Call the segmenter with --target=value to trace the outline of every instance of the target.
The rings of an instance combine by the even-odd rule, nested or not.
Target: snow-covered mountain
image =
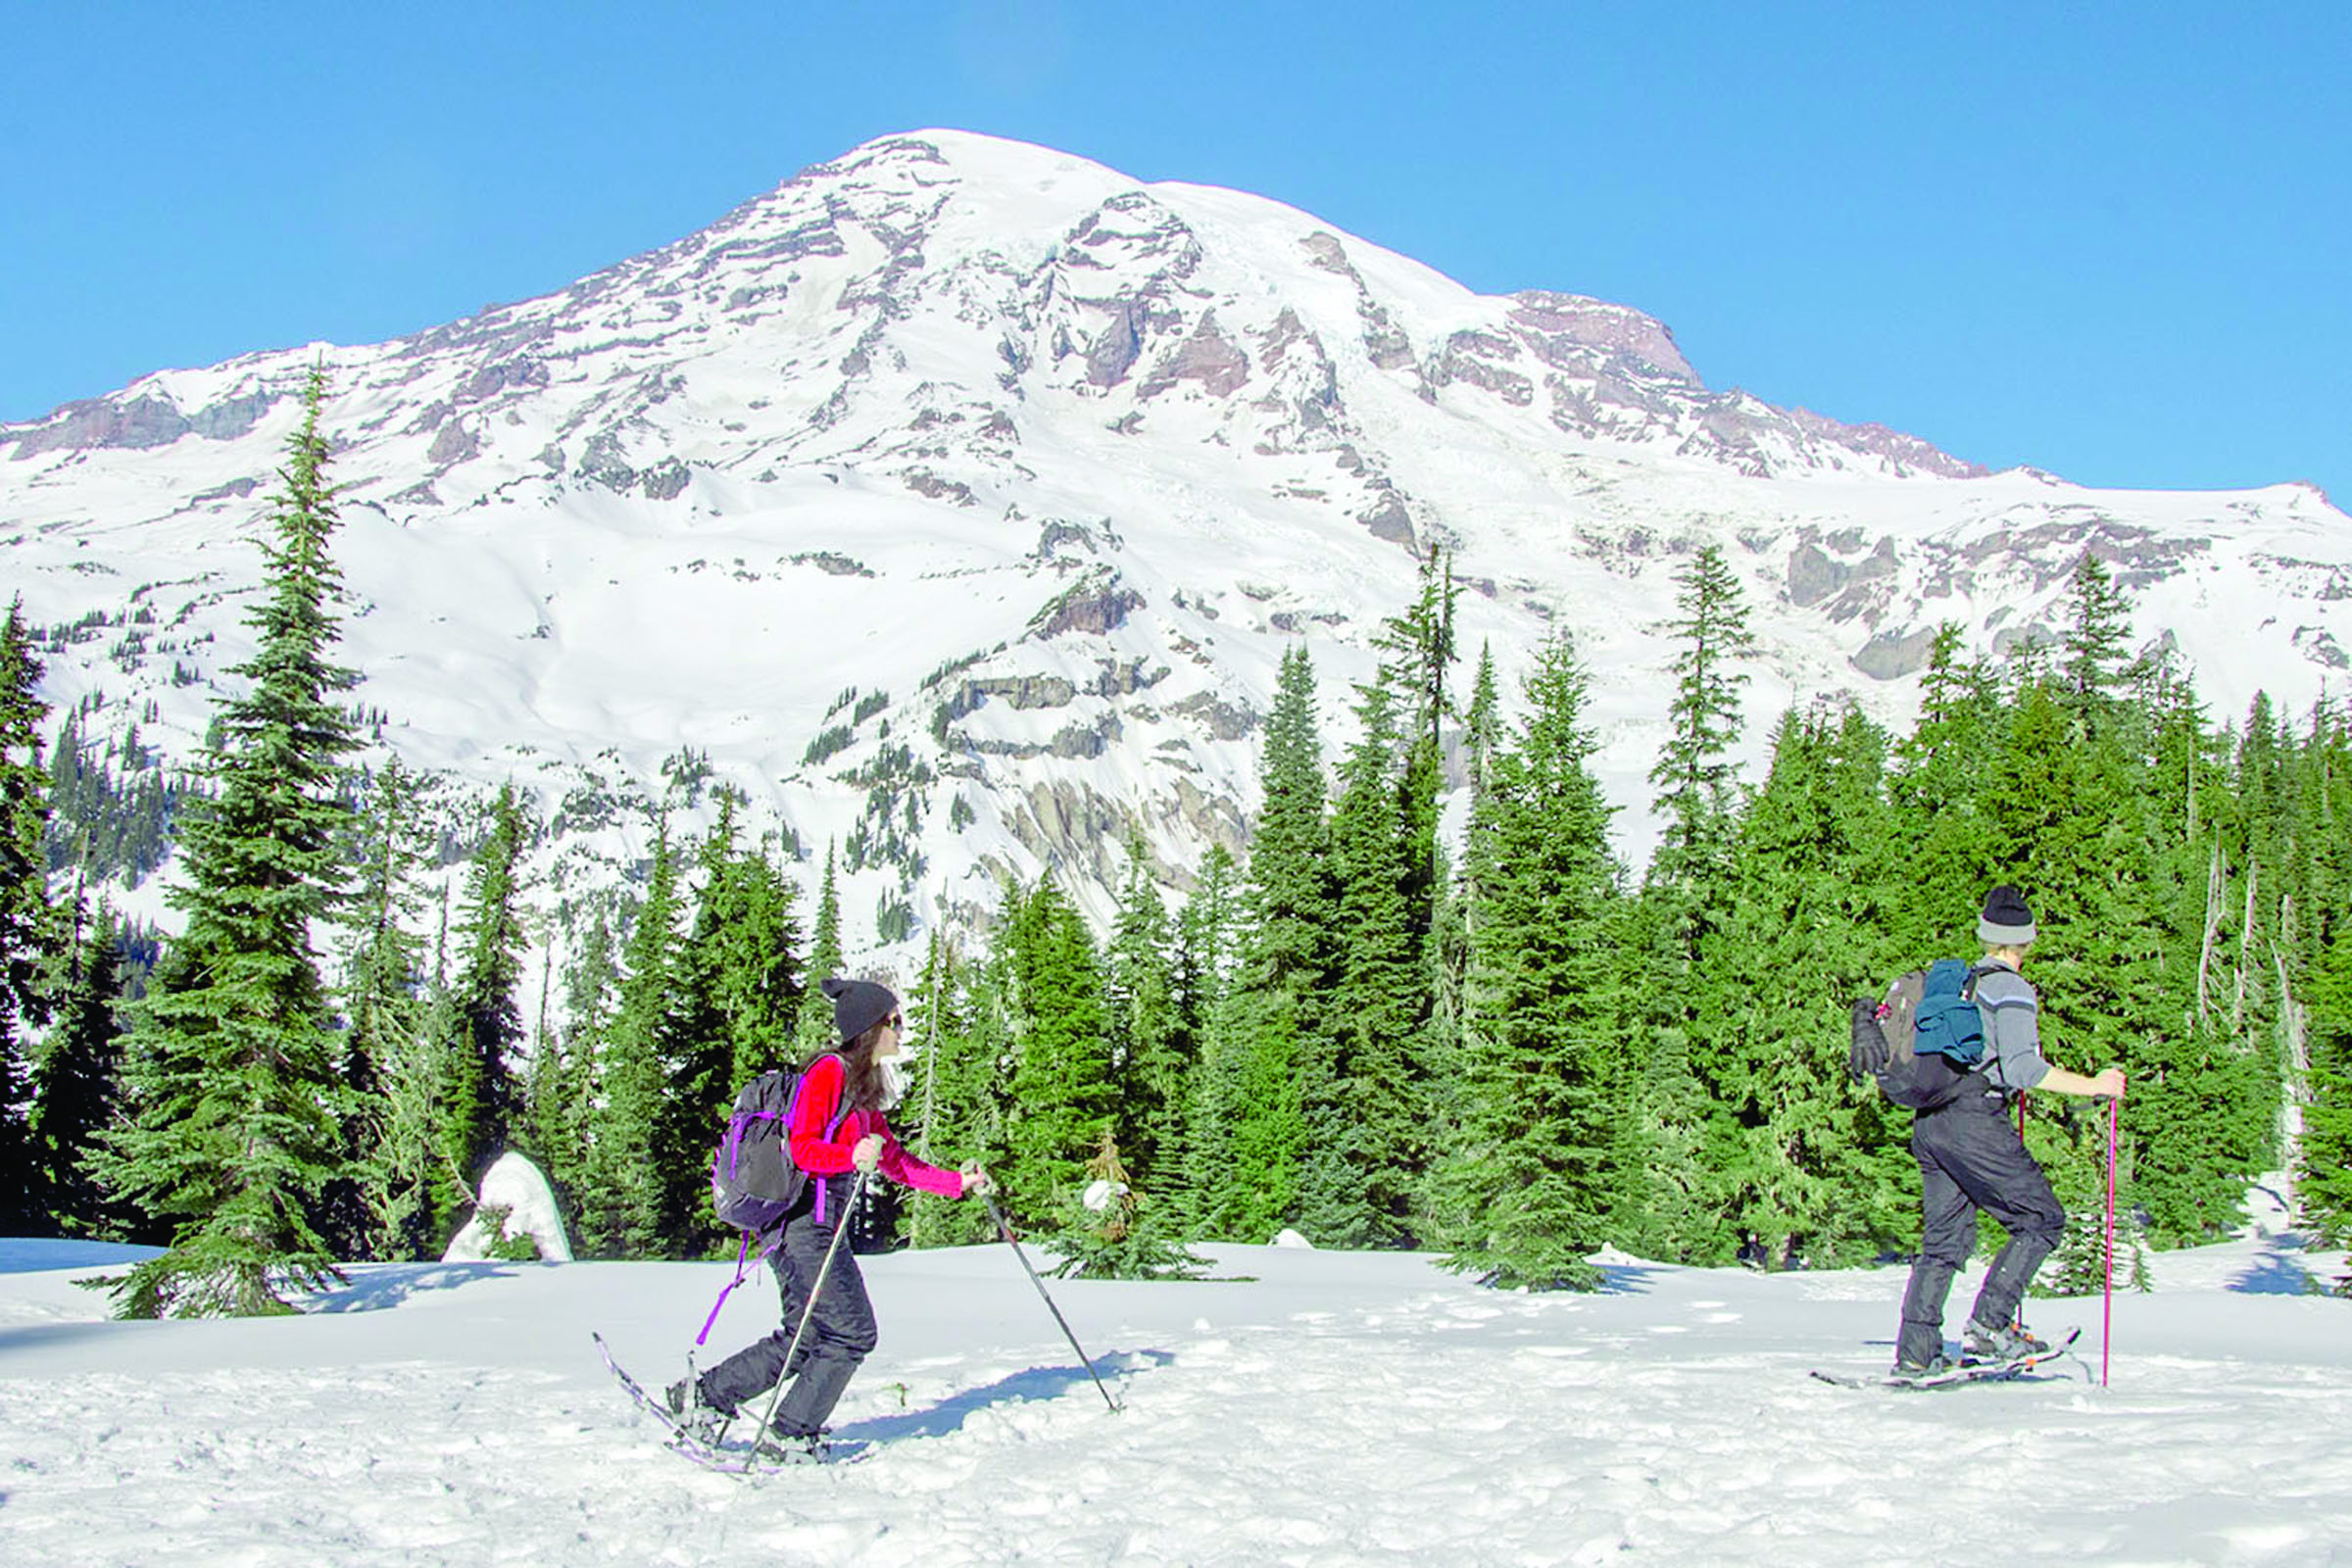
[[[1594,675],[1601,767],[1634,858],[1651,840],[1642,782],[1663,734],[1675,568],[1700,543],[1722,543],[1746,582],[1762,646],[1749,692],[1752,755],[1782,706],[1848,690],[1883,718],[1907,721],[1933,627],[1954,618],[1983,649],[2051,626],[2079,552],[2098,550],[2133,597],[2141,639],[2173,638],[2224,717],[2264,688],[2292,713],[2343,679],[2352,643],[2352,521],[2308,485],[2216,494],[2087,490],[2029,469],[1992,474],[1911,437],[1707,388],[1660,322],[1623,306],[1546,291],[1489,298],[1273,201],[1221,188],[1138,182],[1077,157],[958,131],[886,137],[800,174],[693,236],[547,295],[377,346],[309,345],[154,376],[0,433],[0,548],[31,621],[48,628],[49,696],[60,711],[102,693],[98,730],[136,719],[147,743],[183,755],[201,734],[224,667],[244,656],[261,520],[308,367],[326,367],[344,523],[335,548],[352,597],[343,651],[402,757],[486,788],[510,779],[538,793],[556,829],[542,893],[561,893],[644,852],[634,803],[707,776],[735,784],[811,857],[841,844],[852,943],[880,909],[904,904],[920,923],[994,906],[998,876],[1060,867],[1099,915],[1132,829],[1176,889],[1211,842],[1243,843],[1254,805],[1257,735],[1284,647],[1307,640],[1336,736],[1380,622],[1411,600],[1417,545],[1443,541],[1463,583],[1461,646],[1491,645],[1507,678],[1548,631],[1569,627]]]

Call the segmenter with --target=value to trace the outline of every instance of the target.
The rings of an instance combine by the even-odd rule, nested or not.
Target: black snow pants
[[[782,1376],[794,1378],[777,1409],[773,1428],[788,1437],[818,1434],[862,1359],[873,1350],[879,1339],[870,1299],[847,1237],[834,1251],[792,1367],[784,1362],[838,1224],[847,1222],[845,1193],[830,1193],[825,1221],[819,1222],[807,1201],[787,1221],[780,1245],[769,1259],[780,1289],[781,1321],[777,1330],[705,1372],[700,1381],[706,1401],[729,1412],[766,1394]]]
[[[1971,1095],[1949,1105],[1917,1116],[1911,1146],[1922,1175],[1923,1237],[1903,1301],[1897,1359],[1923,1365],[1943,1352],[1943,1313],[1952,1279],[1974,1249],[1979,1209],[1991,1214],[2008,1232],[2008,1241],[1996,1257],[1972,1308],[1972,1321],[2001,1327],[2012,1321],[2033,1276],[2062,1237],[2066,1216],[2040,1167],[2029,1153],[1998,1097]]]

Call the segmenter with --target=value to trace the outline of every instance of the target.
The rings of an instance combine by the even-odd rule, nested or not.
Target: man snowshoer
[[[2117,1066],[2090,1078],[2049,1065],[2038,1037],[2036,992],[2019,971],[2037,933],[2026,898],[2017,887],[2002,884],[1989,890],[1977,931],[1985,953],[1974,990],[1985,1035],[1981,1087],[1973,1082],[1951,1103],[1916,1115],[1911,1146],[1922,1176],[1923,1237],[1904,1296],[1894,1376],[1911,1379],[1946,1370],[1942,1315],[1952,1280],[1974,1247],[1979,1209],[1989,1212],[2009,1234],[1974,1302],[1963,1344],[1963,1359],[2005,1360],[2047,1350],[2046,1345],[2014,1326],[2018,1307],[2034,1275],[2062,1237],[2066,1216],[2043,1171],[2029,1153],[2006,1107],[2027,1090],[2119,1100],[2125,1095],[2125,1075]]]
[[[897,997],[873,982],[827,978],[821,988],[832,1002],[840,1047],[815,1057],[805,1069],[786,1132],[790,1158],[810,1177],[788,1215],[770,1258],[778,1283],[783,1315],[778,1329],[695,1378],[668,1388],[667,1404],[682,1420],[698,1421],[708,1412],[725,1419],[785,1377],[793,1378],[760,1444],[793,1457],[821,1454],[820,1432],[857,1368],[877,1344],[877,1326],[860,1271],[849,1247],[832,1248],[835,1228],[850,1222],[851,1171],[874,1172],[906,1186],[948,1197],[977,1196],[991,1191],[990,1179],[977,1170],[960,1173],[929,1165],[905,1152],[884,1116],[904,1089],[899,1065],[904,1025]],[[805,1312],[808,1328],[792,1366],[784,1364]]]

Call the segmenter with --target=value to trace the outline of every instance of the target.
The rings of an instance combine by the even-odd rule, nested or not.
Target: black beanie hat
[[[868,981],[830,977],[821,982],[821,992],[833,1002],[835,1026],[841,1043],[847,1044],[899,1010],[898,999],[887,987]]]
[[[2033,916],[2023,892],[2015,886],[2005,884],[1992,887],[1986,897],[1978,930],[1979,939],[1989,947],[2023,947],[2034,942],[2036,934]]]

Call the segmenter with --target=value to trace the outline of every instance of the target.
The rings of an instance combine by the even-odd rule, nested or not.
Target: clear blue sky
[[[799,169],[888,131],[946,124],[1057,146],[1138,176],[1232,185],[1282,200],[1492,293],[1540,286],[1623,301],[1663,318],[1709,384],[1911,431],[1991,466],[2030,463],[2089,484],[2214,488],[2310,478],[2352,505],[2352,4],[1715,4],[1133,5],[1056,0],[590,6],[493,0],[372,7],[0,2],[0,419],[25,419],[149,371],[313,340],[375,341],[540,292],[698,228]]]

